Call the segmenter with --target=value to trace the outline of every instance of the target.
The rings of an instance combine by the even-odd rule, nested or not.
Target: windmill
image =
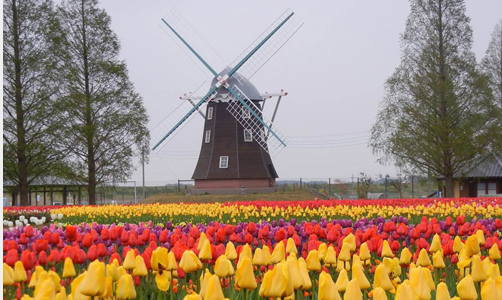
[[[191,104],[189,111],[169,115],[170,119],[178,119],[164,133],[151,150],[158,150],[184,126],[193,116],[198,114],[204,118],[204,130],[199,158],[193,176],[196,193],[217,193],[232,192],[243,187],[262,192],[274,190],[275,180],[278,176],[272,162],[271,155],[287,145],[285,137],[275,128],[274,121],[281,98],[288,94],[282,90],[277,93],[270,93],[261,94],[251,82],[250,78],[294,35],[303,24],[292,17],[294,13],[288,10],[283,14],[231,64],[218,73],[199,54],[179,33],[169,18],[162,20],[179,42],[188,49],[209,72],[213,78],[209,90],[204,95],[198,96],[191,92],[179,98]],[[262,114],[266,100],[274,97],[278,97],[271,122]]]

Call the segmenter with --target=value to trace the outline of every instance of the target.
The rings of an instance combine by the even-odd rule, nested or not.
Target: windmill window
[[[230,157],[226,156],[220,156],[219,168],[228,168],[228,158]]]
[[[207,120],[211,120],[213,117],[213,107],[209,107],[207,111]]]
[[[252,132],[251,129],[244,129],[244,141],[247,142],[252,142],[253,140],[252,136]]]
[[[242,109],[242,117],[245,118],[249,118],[251,117],[251,113],[247,108],[243,106]]]
[[[211,134],[211,130],[207,130],[205,133],[205,143],[209,143],[210,141]]]
[[[486,184],[488,185],[488,190],[487,194],[492,195],[497,194],[497,184],[494,182],[490,182]]]

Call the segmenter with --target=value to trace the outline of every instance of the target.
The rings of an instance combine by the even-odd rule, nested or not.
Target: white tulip
[[[63,218],[63,214],[59,213],[61,214],[58,214],[58,219],[62,219]]]
[[[22,214],[20,217],[19,215],[19,219],[22,223],[25,219],[25,218]]]
[[[42,223],[45,223],[46,221],[46,217],[42,217],[41,220]]]
[[[50,216],[52,220],[56,219],[57,217],[57,215],[55,214],[51,214]]]
[[[8,226],[12,228],[14,224],[12,221],[9,221],[8,224]]]
[[[3,225],[6,226],[7,226],[9,221],[7,220],[3,220]]]

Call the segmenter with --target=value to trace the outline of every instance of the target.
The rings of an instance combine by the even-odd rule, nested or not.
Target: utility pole
[[[143,193],[142,197],[143,201],[146,197],[145,182],[145,162],[144,151],[142,154],[142,195]]]

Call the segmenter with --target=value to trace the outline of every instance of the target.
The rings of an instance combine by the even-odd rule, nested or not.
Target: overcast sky
[[[181,103],[178,96],[194,90],[208,77],[174,42],[165,31],[166,27],[160,21],[174,7],[221,56],[223,64],[229,64],[289,7],[305,23],[297,33],[251,80],[260,92],[273,92],[284,88],[289,94],[281,103],[275,124],[289,140],[289,145],[272,159],[280,179],[315,178],[349,178],[360,173],[396,175],[395,166],[381,166],[367,146],[370,129],[375,120],[379,104],[383,97],[385,81],[399,64],[401,54],[399,40],[409,13],[409,2],[404,0],[328,1],[263,1],[197,1],[193,0],[163,1],[106,1],[100,3],[112,18],[112,28],[119,37],[122,47],[120,56],[127,62],[130,78],[141,95],[150,117],[149,129],[156,125]],[[160,185],[180,179],[190,179],[197,161],[203,132],[203,119],[197,116],[157,153],[151,153],[150,164],[146,166],[146,180],[148,184]],[[502,0],[467,0],[466,4],[474,34],[473,49],[478,61],[483,57],[496,22],[502,18]],[[131,179],[141,184],[141,169],[136,159],[137,169]],[[198,49],[201,53],[216,58],[213,51]],[[273,105],[265,107],[265,114],[271,117]],[[158,141],[152,139],[152,145]]]

